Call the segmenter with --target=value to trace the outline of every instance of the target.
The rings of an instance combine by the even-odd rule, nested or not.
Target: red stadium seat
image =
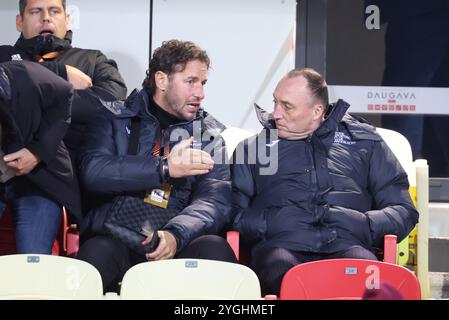
[[[333,259],[331,260],[323,260],[300,264],[289,270],[284,277],[281,285],[280,294],[280,300],[335,300],[339,299],[346,300],[368,298],[376,294],[365,294],[379,290],[378,298],[387,297],[391,299],[421,300],[421,292],[419,283],[416,277],[410,270],[398,265],[378,261],[354,259]],[[387,289],[390,290],[387,294],[382,293]]]
[[[233,250],[239,262],[246,265],[250,265],[250,255],[247,249],[241,246],[240,237],[239,232],[235,231],[227,231],[227,240],[229,244]],[[380,259],[387,263],[397,264],[397,237],[394,235],[386,235],[384,238],[384,247],[383,252],[379,252]]]

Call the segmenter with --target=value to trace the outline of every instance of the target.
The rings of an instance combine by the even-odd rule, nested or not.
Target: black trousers
[[[296,252],[281,248],[271,248],[269,247],[258,250],[253,253],[252,262],[252,266],[258,276],[261,283],[262,291],[263,295],[274,294],[279,296],[282,279],[287,272],[293,267],[299,264],[314,261],[326,259],[349,258],[353,258],[371,260],[377,260],[377,257],[370,251],[360,246],[354,246],[343,251],[328,254],[301,252]]]
[[[105,236],[96,236],[84,242],[79,251],[77,258],[91,264],[96,267],[102,277],[104,292],[119,292],[119,283],[128,269],[137,264],[146,261],[145,257],[138,255],[126,247],[121,241]],[[219,236],[213,235],[207,235],[196,238],[192,241],[182,250],[176,254],[175,258],[208,259],[236,263],[237,261],[233,251],[225,239]]]

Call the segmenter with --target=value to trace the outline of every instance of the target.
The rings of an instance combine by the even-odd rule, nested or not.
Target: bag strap
[[[130,136],[127,155],[136,155],[138,150],[138,143],[140,135],[141,122],[141,118],[139,117],[135,117],[131,119],[131,125]]]

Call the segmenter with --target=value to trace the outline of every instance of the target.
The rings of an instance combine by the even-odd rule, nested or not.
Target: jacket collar
[[[328,115],[321,125],[314,133],[318,137],[324,136],[328,134],[337,130],[338,125],[342,120],[346,113],[350,105],[345,101],[340,99],[335,103],[331,104],[329,107]]]
[[[45,36],[39,35],[29,39],[25,39],[22,33],[20,36],[15,45],[15,47],[23,50],[27,53],[31,55],[36,55],[40,56],[50,52],[54,52],[63,51],[67,49],[71,48],[72,35],[72,31],[68,30],[66,34],[63,39],[57,37],[53,35],[47,35]]]
[[[329,107],[328,115],[321,125],[314,133],[314,134],[318,136],[322,136],[336,130],[339,123],[343,118],[346,112],[350,105],[340,98],[336,103],[331,104]],[[272,113],[266,111],[256,104],[254,104],[255,110],[259,121],[265,129],[276,129],[276,125],[272,115]]]

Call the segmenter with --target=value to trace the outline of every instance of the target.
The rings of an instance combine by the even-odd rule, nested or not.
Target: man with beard
[[[77,257],[90,263],[99,270],[106,291],[115,291],[125,272],[135,264],[149,260],[180,258],[211,259],[232,262],[237,262],[234,253],[224,238],[218,236],[230,222],[231,187],[229,165],[223,163],[224,147],[219,136],[226,127],[201,108],[201,103],[205,96],[204,87],[207,81],[210,62],[206,52],[190,41],[169,40],[163,43],[161,47],[155,50],[141,91],[136,90],[124,101],[104,104],[110,111],[104,110],[90,125],[86,134],[86,143],[80,155],[80,175],[83,185],[90,193],[96,203],[88,214],[81,227],[81,235],[83,242]],[[158,230],[150,230],[137,249],[126,244],[125,239],[115,238],[104,229],[104,221],[114,204],[114,197],[125,194],[136,194],[143,201],[149,200],[155,210],[164,211],[167,223]],[[155,234],[160,240],[154,251],[143,247],[152,241]],[[133,215],[135,210],[131,207],[125,214]],[[205,151],[212,146],[213,150],[209,153]]]

